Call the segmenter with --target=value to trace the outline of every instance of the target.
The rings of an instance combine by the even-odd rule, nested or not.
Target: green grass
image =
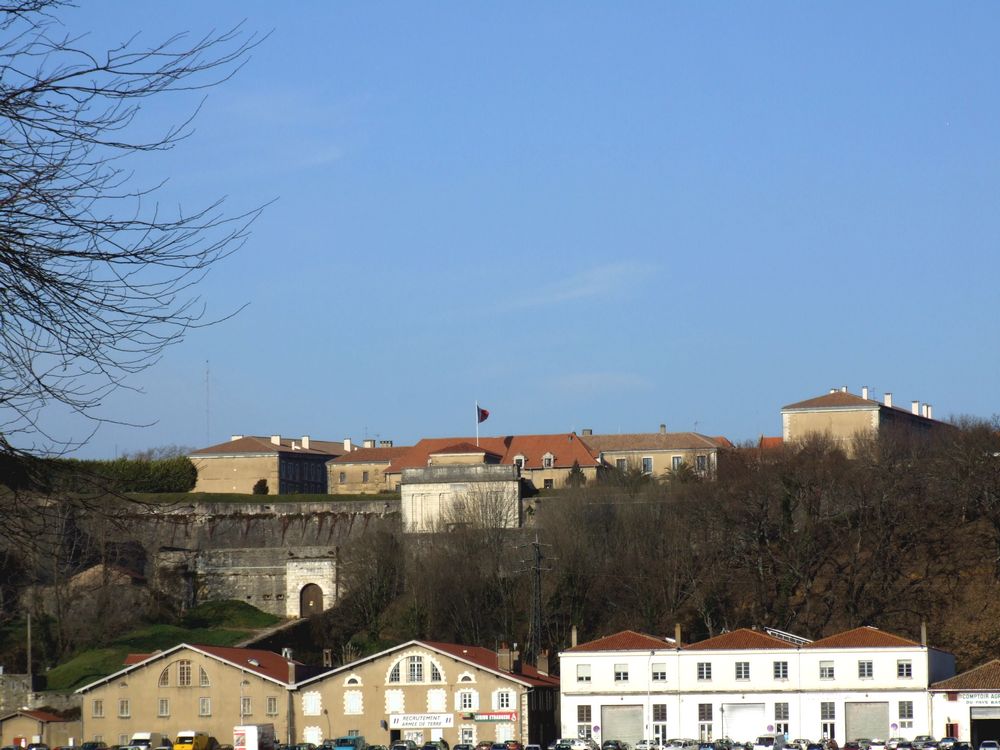
[[[182,643],[229,646],[246,639],[253,631],[282,622],[279,618],[237,601],[207,602],[185,614],[183,626],[159,624],[149,626],[126,633],[105,647],[84,651],[46,673],[49,690],[72,690],[123,669],[125,656],[130,653],[150,653],[157,650],[165,650]]]
[[[190,505],[195,503],[262,504],[311,503],[377,501],[399,497],[398,493],[362,494],[357,495],[307,494],[273,495],[262,495],[227,493],[192,493],[129,493],[129,497],[141,502],[168,505]]]

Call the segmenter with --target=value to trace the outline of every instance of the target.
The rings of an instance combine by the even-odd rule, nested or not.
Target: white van
[[[135,732],[131,738],[130,745],[134,747],[141,747],[153,750],[156,748],[172,744],[170,739],[157,732]]]
[[[765,734],[757,737],[754,743],[753,750],[783,750],[786,744],[784,734]]]

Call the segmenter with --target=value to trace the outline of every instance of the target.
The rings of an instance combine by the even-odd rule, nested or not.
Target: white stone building
[[[743,743],[767,732],[784,733],[790,738],[834,738],[840,741],[863,737],[911,737],[931,731],[929,684],[955,674],[954,658],[949,654],[870,627],[862,627],[813,642],[795,637],[781,638],[745,628],[678,648],[672,641],[627,631],[573,647],[561,654],[561,711],[563,736],[592,736],[595,740],[620,739],[633,744],[643,738],[689,737],[703,739],[727,737]]]
[[[1000,659],[995,659],[987,663],[945,680],[934,683],[931,687],[932,734],[937,737],[949,736],[970,740],[977,749],[982,740],[1000,740]]]

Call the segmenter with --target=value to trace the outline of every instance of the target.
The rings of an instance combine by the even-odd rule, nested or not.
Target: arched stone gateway
[[[300,617],[305,618],[315,614],[320,614],[323,610],[323,593],[321,587],[314,583],[309,583],[304,586],[300,593]]]

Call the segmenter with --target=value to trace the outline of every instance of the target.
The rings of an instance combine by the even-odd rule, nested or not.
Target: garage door
[[[602,742],[611,739],[623,740],[633,746],[643,738],[643,710],[641,705],[629,706],[602,706],[601,738]]]
[[[764,703],[740,704],[723,704],[721,708],[720,736],[728,737],[740,743],[753,742],[756,737],[766,731]]]
[[[889,721],[889,702],[857,702],[855,703],[845,703],[845,725],[846,739],[851,740],[859,738],[883,738],[890,732]]]

